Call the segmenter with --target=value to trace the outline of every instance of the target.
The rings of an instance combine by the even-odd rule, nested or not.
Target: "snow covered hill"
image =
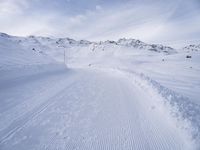
[[[33,49],[29,49],[24,46],[20,45],[18,40],[15,40],[20,38],[18,37],[10,36],[6,34],[2,33],[0,35],[0,57],[1,55],[0,64],[0,77],[1,75],[0,82],[0,88],[2,88],[6,86],[10,86],[6,83],[6,81],[18,78],[22,78],[27,76],[31,76],[40,73],[56,71],[58,71],[64,68],[64,64],[59,63],[49,56],[41,51],[40,51]],[[15,82],[14,81],[11,85],[15,84]]]
[[[188,52],[193,51],[200,51],[200,44],[198,45],[190,45],[183,48],[183,50]]]
[[[58,61],[63,61],[63,50],[65,50],[70,55],[74,57],[76,56],[76,57],[80,56],[80,57],[88,55],[89,56],[93,56],[98,57],[103,55],[108,56],[109,54],[112,55],[125,55],[126,53],[131,54],[135,54],[138,50],[142,51],[151,53],[151,52],[167,54],[175,54],[176,50],[170,47],[164,46],[163,45],[147,44],[138,40],[132,39],[120,39],[117,41],[92,42],[84,40],[77,41],[69,38],[60,38],[38,37],[34,36],[24,37],[15,37],[8,35],[4,33],[0,33],[0,37],[13,43],[19,46],[23,49],[36,51],[37,52],[46,54],[52,58],[57,60]]]
[[[199,99],[200,83],[200,55],[199,46],[189,46],[181,50],[177,50],[163,45],[147,44],[141,41],[133,39],[121,39],[115,41],[92,42],[84,40],[77,41],[69,38],[56,38],[29,36],[30,37],[18,37],[0,33],[0,137],[0,149],[6,150],[47,149],[57,149],[61,150],[72,149],[121,149],[152,150],[159,149],[170,150],[195,150],[200,148],[200,103]],[[65,55],[67,66],[63,63]]]
[[[52,63],[54,60],[47,56],[47,55],[40,51],[36,52],[32,50],[26,49],[26,48],[21,46],[18,42],[13,40],[15,38],[5,34],[0,34],[0,57],[1,55],[0,64],[0,70],[4,69],[8,69],[11,67],[19,67],[27,65],[35,65]]]

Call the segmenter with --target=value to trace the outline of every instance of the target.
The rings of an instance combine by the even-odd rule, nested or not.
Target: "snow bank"
[[[192,135],[194,139],[200,140],[200,106],[190,101],[189,98],[182,96],[182,95],[175,92],[174,91],[163,86],[161,84],[154,80],[148,77],[143,74],[139,74],[133,73],[135,74],[141,78],[141,79],[146,81],[147,85],[148,86],[154,90],[164,98],[165,102],[170,104],[171,107],[172,105],[171,113],[179,119],[181,120],[181,119],[187,122],[189,121],[189,122],[192,126]]]
[[[163,86],[161,84],[147,76],[142,73],[138,73],[127,69],[115,68],[107,68],[99,67],[97,68],[104,71],[106,70],[110,70],[108,71],[114,73],[119,73],[128,78],[132,83],[137,85],[144,90],[144,93],[147,92],[155,99],[156,103],[156,106],[160,104],[166,106],[163,108],[166,108],[171,116],[174,118],[176,123],[178,127],[185,130],[192,137],[190,137],[197,147],[200,148],[200,106],[190,101],[189,98],[182,96],[182,95],[175,92],[174,91]],[[161,101],[156,101],[159,100]]]

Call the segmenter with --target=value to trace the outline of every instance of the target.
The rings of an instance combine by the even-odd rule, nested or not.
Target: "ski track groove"
[[[38,83],[38,82],[42,81],[42,84],[43,82],[45,86],[39,87],[40,88],[39,92],[38,89],[29,91],[25,91],[28,93],[31,92],[30,96],[29,94],[24,97],[17,98],[23,101],[20,101],[14,106],[5,111],[0,113],[1,117],[0,124],[0,132],[6,128],[13,122],[19,119],[24,116],[27,112],[27,107],[29,110],[33,109],[42,103],[43,101],[37,97],[43,97],[44,94],[46,94],[53,89],[55,89],[55,87],[52,87],[52,83],[47,83],[50,81],[48,80],[53,80],[54,83],[56,79],[55,77],[59,76],[61,77],[64,75],[59,73],[58,72],[57,76],[53,75],[55,76],[50,75],[50,79],[49,77],[46,79],[41,80],[39,76],[37,82],[33,82],[33,84],[23,84],[25,83],[18,85],[20,89],[17,89],[17,92],[21,94],[23,92],[22,89],[26,89],[30,90],[29,87],[32,86],[36,87],[37,89]],[[3,94],[4,97],[4,94],[2,90],[0,97]],[[49,94],[49,98],[54,95]],[[11,95],[11,97],[17,96],[15,95]],[[15,113],[10,113],[11,111],[11,110]],[[11,91],[12,93],[12,89],[11,87]],[[59,86],[59,84],[56,85]],[[48,88],[45,87],[47,86]],[[46,98],[48,98],[47,96]]]
[[[45,110],[51,105],[56,102],[56,100],[58,97],[61,98],[61,96],[67,88],[69,88],[72,84],[73,86],[73,82],[71,85],[69,85],[62,90],[58,93],[48,100],[44,102],[39,106],[35,108],[30,112],[26,113],[24,116],[20,117],[16,120],[13,122],[12,123],[6,130],[10,130],[7,134],[2,137],[1,136],[0,143],[0,144],[4,143],[8,138],[9,140],[9,137],[13,135],[19,131],[31,120],[35,118]],[[13,126],[12,124],[20,124],[18,125],[11,130],[9,129]],[[2,131],[6,132],[5,130]]]

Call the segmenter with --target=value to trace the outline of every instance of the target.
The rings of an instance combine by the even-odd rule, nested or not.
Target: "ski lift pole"
[[[66,63],[66,53],[64,48],[64,62],[65,66],[67,66]]]

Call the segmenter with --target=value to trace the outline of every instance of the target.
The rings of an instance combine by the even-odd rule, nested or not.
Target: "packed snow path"
[[[178,150],[191,149],[188,144],[184,135],[169,118],[165,115],[163,110],[156,107],[151,103],[155,101],[142,90],[124,77],[120,75],[102,72],[95,70],[76,69],[56,72],[52,72],[8,80],[2,83],[0,93],[1,104],[0,111],[0,150],[46,150],[70,150],[74,149],[89,150],[103,149],[116,150],[126,150],[130,149],[139,150]]]

